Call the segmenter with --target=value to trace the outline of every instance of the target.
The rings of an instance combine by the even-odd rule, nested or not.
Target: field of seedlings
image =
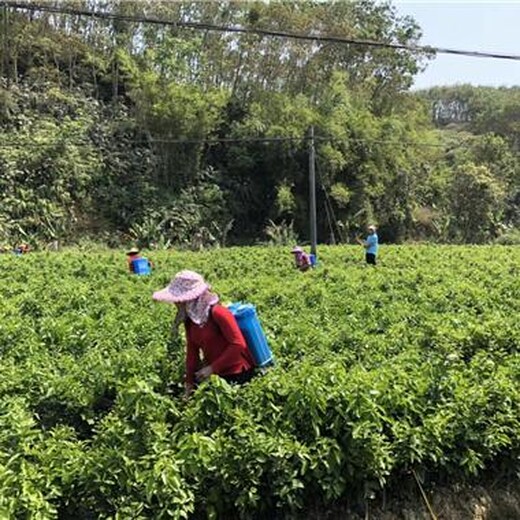
[[[150,277],[128,275],[124,253],[111,251],[10,254],[0,256],[0,519],[65,519],[268,518],[283,517],[322,504],[324,510],[338,500],[381,493],[415,473],[427,488],[429,483],[449,479],[463,481],[489,473],[512,474],[517,470],[520,452],[520,253],[519,247],[383,246],[378,268],[364,266],[362,247],[320,247],[318,268],[305,274],[292,269],[290,248],[234,248],[198,253],[160,251],[148,254],[157,267]],[[233,387],[214,376],[187,401],[183,400],[184,341],[169,335],[175,308],[151,301],[152,291],[163,288],[180,269],[193,269],[204,275],[224,302],[245,301],[255,304],[276,359],[276,365],[244,387]]]

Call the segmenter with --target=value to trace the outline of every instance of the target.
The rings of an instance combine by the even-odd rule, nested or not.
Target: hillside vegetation
[[[201,246],[229,243],[255,243],[270,236],[307,239],[308,142],[304,139],[312,125],[316,134],[319,232],[322,242],[347,242],[368,222],[376,222],[385,241],[421,240],[481,243],[496,239],[513,240],[519,220],[518,89],[485,89],[466,86],[412,94],[409,89],[415,74],[427,64],[428,56],[410,51],[187,28],[183,22],[304,33],[319,33],[405,44],[419,43],[420,29],[412,19],[399,17],[392,6],[367,0],[352,2],[99,2],[83,0],[47,3],[34,11],[15,8],[7,4],[1,11],[3,35],[0,95],[0,241],[7,247],[24,240],[37,247],[50,242],[71,243],[90,237],[113,245],[130,240],[142,244]],[[111,19],[44,10],[53,7],[110,14]],[[142,22],[143,16],[179,23],[174,26]]]

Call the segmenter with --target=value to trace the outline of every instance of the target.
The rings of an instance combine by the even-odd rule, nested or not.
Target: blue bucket
[[[263,367],[273,363],[273,356],[268,344],[266,337],[259,320],[254,305],[245,303],[233,303],[227,307],[234,316],[250,350],[255,362],[258,367]]]
[[[145,258],[137,258],[130,263],[132,263],[133,273],[137,275],[147,275],[151,273],[151,270],[150,265],[147,259]]]
[[[315,267],[317,264],[317,258],[315,254],[311,254],[309,255],[310,259],[310,263],[312,267]]]

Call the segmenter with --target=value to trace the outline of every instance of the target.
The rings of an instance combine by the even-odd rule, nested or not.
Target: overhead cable
[[[303,142],[308,141],[312,138],[306,135],[301,137],[253,137],[231,138],[186,139],[160,139],[138,140],[130,140],[124,141],[128,144],[143,145],[166,144],[202,144],[215,145],[225,143],[246,143],[250,142],[265,143],[288,142]],[[419,146],[435,148],[443,148],[447,146],[446,144],[422,141],[413,141],[354,138],[338,138],[323,136],[314,136],[314,141],[329,142],[337,144],[347,144],[351,143],[362,144],[386,144],[398,147]],[[39,141],[30,142],[21,140],[0,142],[0,148],[4,148],[11,147],[15,148],[56,146],[60,145],[83,146],[95,146],[96,142],[83,140],[75,141],[58,140],[45,142]]]
[[[6,0],[2,3],[12,8],[24,10],[93,17],[93,18],[162,25],[198,30],[237,33],[256,34],[260,36],[265,36],[301,40],[315,42],[337,43],[380,48],[386,48],[431,54],[447,54],[481,58],[503,59],[520,61],[520,55],[516,54],[466,50],[432,46],[396,43],[319,34],[306,34],[249,27],[231,26],[224,26],[207,23],[175,21],[146,16],[138,16],[126,15],[72,8],[62,6],[58,7],[47,5],[25,3]]]

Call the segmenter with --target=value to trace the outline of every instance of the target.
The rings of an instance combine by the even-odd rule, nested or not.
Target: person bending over
[[[291,251],[294,256],[295,267],[301,271],[306,271],[310,269],[311,265],[310,258],[308,254],[304,252],[302,248],[296,245]]]
[[[174,323],[174,329],[183,322],[186,330],[187,346],[185,384],[186,398],[191,394],[198,383],[215,374],[221,377],[230,383],[242,384],[247,382],[254,376],[254,361],[243,336],[233,315],[227,308],[219,304],[219,297],[213,292],[200,274],[186,269],[176,274],[167,287],[153,294],[153,300],[175,304],[177,308],[177,314]]]

